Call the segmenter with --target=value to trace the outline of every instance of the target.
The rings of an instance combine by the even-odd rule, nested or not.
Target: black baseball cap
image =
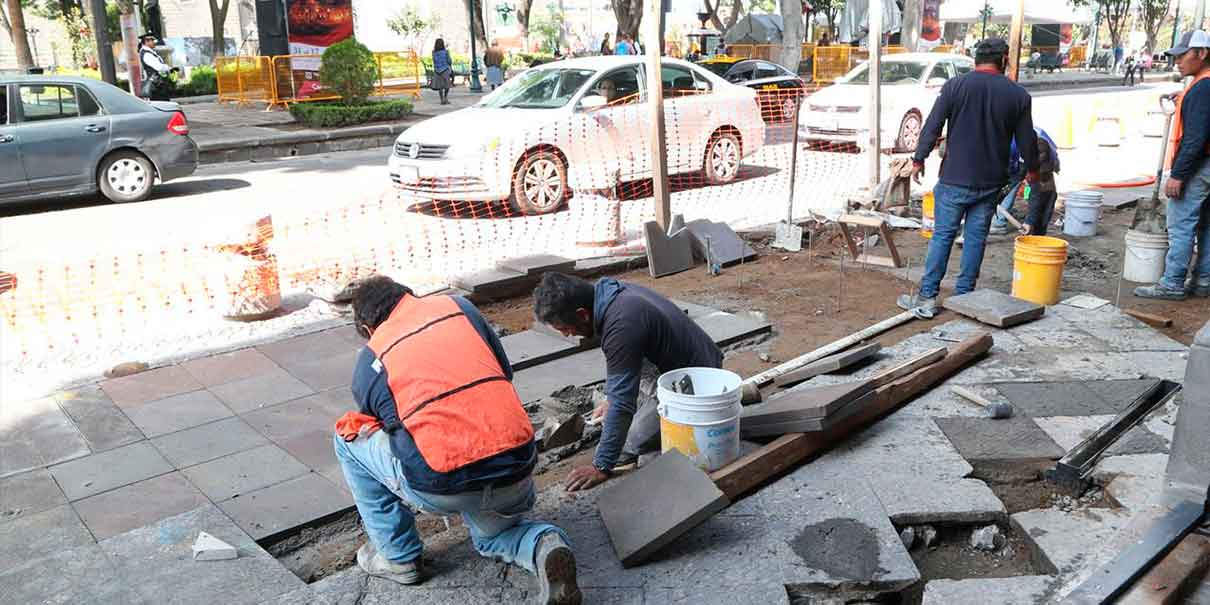
[[[1001,55],[1007,55],[1009,51],[1009,45],[1004,39],[998,38],[987,38],[976,44],[975,49],[976,55],[986,56]]]

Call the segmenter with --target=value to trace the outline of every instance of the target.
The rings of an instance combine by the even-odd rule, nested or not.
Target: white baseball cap
[[[1179,56],[1194,48],[1210,48],[1210,34],[1202,30],[1195,30],[1184,33],[1181,38],[1178,44],[1172,48],[1168,49],[1165,54],[1171,56]]]

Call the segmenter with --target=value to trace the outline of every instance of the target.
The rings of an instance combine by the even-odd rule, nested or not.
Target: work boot
[[[1184,289],[1187,295],[1196,297],[1205,298],[1210,297],[1210,275],[1194,278],[1190,278],[1186,280]]]
[[[368,541],[358,549],[356,557],[358,565],[366,574],[390,580],[405,585],[414,585],[420,583],[424,580],[419,558],[405,563],[398,563],[387,560],[375,547]]]
[[[577,585],[575,557],[570,547],[557,532],[549,531],[541,536],[536,550],[535,563],[540,589],[538,603],[546,605],[580,605],[583,595]]]
[[[1158,283],[1150,286],[1141,286],[1134,289],[1134,296],[1142,298],[1181,301],[1185,300],[1187,296],[1185,289],[1172,289]]]
[[[912,312],[917,318],[924,319],[932,319],[936,314],[936,297],[927,298],[916,295],[900,295],[897,300],[897,305],[903,309]]]

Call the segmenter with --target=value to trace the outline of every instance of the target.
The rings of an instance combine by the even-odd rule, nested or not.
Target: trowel
[[[1136,207],[1131,229],[1138,232],[1157,234],[1166,233],[1166,215],[1165,208],[1160,203],[1159,197],[1170,138],[1172,122],[1175,111],[1175,103],[1172,97],[1165,95],[1159,99],[1162,110],[1166,117],[1156,177],[1151,198],[1140,200]]]
[[[792,138],[790,172],[789,179],[789,194],[787,204],[787,213],[785,222],[778,223],[775,230],[775,239],[770,246],[793,252],[801,251],[802,245],[803,230],[801,226],[794,223],[793,214],[793,208],[797,167],[797,152],[799,144],[799,113],[803,97],[799,96],[795,98],[795,108],[792,129]]]

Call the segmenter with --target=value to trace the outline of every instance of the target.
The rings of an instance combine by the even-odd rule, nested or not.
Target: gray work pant
[[[636,456],[658,450],[660,446],[660,425],[657,407],[657,381],[660,374],[658,368],[649,362],[644,362],[640,383],[640,387],[637,402],[637,410],[632,420],[623,449],[624,454]]]

